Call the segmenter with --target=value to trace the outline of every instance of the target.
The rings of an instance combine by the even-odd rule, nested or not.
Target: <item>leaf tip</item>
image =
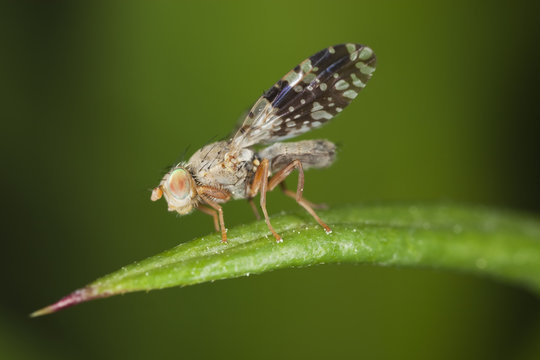
[[[91,300],[108,296],[110,295],[105,293],[98,293],[95,288],[91,287],[86,287],[81,289],[77,290],[66,296],[62,298],[56,302],[50,305],[38,310],[31,313],[29,317],[33,318],[53,313],[72,306]]]
[[[49,305],[51,306],[48,306],[33,312],[29,315],[32,319],[33,318],[45,315],[50,314],[56,311],[53,305]]]

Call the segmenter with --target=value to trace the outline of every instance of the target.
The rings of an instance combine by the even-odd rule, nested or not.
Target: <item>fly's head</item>
[[[168,211],[175,211],[182,215],[190,213],[197,204],[197,197],[196,184],[190,172],[185,168],[181,166],[176,166],[166,174],[161,181],[159,186],[153,189],[151,197],[151,201],[156,201],[164,196],[168,204]]]

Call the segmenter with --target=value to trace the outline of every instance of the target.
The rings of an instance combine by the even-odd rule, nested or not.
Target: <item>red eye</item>
[[[171,174],[168,181],[168,186],[169,190],[174,197],[180,200],[185,199],[190,193],[190,187],[189,176],[187,172],[183,169],[175,169]]]

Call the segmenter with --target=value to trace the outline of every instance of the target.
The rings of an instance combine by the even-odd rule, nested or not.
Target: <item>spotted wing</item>
[[[232,141],[234,146],[245,147],[260,143],[270,143],[300,135],[327,122],[344,109],[357,95],[371,77],[375,69],[376,58],[374,52],[368,47],[350,43],[333,46],[320,51],[304,61],[288,73],[262,96],[255,104],[234,136]]]

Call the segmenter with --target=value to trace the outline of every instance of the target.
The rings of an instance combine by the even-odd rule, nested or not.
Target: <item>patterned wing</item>
[[[233,146],[240,147],[245,147],[260,143],[269,143],[294,137],[320,126],[342,111],[357,95],[371,77],[375,69],[376,58],[374,52],[368,47],[350,43],[333,46],[320,51],[304,61],[288,73],[262,96],[254,105],[241,126],[232,139]]]

